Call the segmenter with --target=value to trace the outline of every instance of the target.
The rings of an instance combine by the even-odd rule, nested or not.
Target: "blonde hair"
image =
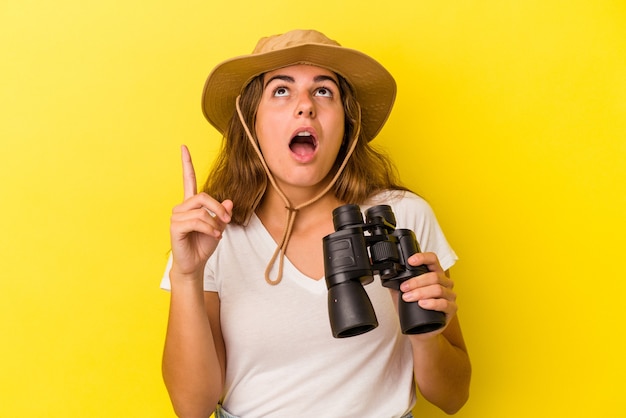
[[[220,201],[231,199],[234,203],[232,219],[233,223],[242,225],[247,221],[262,198],[268,183],[267,175],[260,160],[248,138],[236,112],[234,111],[225,132],[220,151],[211,169],[203,188],[205,192]],[[354,151],[332,189],[336,198],[345,203],[361,204],[374,194],[381,191],[391,189],[408,190],[400,184],[396,168],[388,155],[372,146],[361,130]],[[344,159],[351,139],[356,131],[356,124],[359,119],[357,99],[351,85],[342,77],[338,75],[341,96],[344,105],[345,119],[344,139],[333,168],[336,172]],[[255,127],[256,112],[263,92],[263,73],[248,83],[242,92],[239,102],[242,114],[248,127]]]

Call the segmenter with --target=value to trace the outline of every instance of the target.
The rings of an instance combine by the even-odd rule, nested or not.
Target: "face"
[[[284,190],[290,187],[321,187],[328,176],[340,149],[344,134],[344,110],[337,77],[333,72],[323,68],[307,65],[295,65],[266,73],[263,81],[264,85],[262,97],[257,110],[255,129],[261,150],[268,165],[276,180]]]

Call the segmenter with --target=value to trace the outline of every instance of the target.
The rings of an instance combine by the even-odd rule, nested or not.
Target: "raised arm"
[[[173,209],[170,228],[173,261],[170,272],[171,294],[169,317],[162,364],[164,382],[167,388],[176,414],[182,418],[208,417],[215,408],[222,394],[225,371],[225,349],[220,326],[218,293],[204,292],[203,277],[205,264],[216,248],[232,212],[232,202],[227,200],[221,203],[203,193],[198,194],[195,173],[188,148],[182,147],[182,156],[184,187],[184,202]]]

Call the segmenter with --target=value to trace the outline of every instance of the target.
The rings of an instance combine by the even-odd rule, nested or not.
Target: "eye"
[[[332,97],[334,96],[332,90],[329,89],[325,87],[318,87],[320,88],[316,89],[315,94],[316,96],[327,97]]]
[[[289,95],[289,90],[285,87],[281,87],[278,87],[273,90],[273,96],[278,97],[285,97]]]

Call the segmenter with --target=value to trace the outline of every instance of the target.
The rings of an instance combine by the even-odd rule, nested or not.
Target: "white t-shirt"
[[[264,271],[277,245],[257,216],[253,214],[247,227],[228,225],[217,249],[206,265],[204,285],[206,291],[219,292],[221,308],[221,324],[227,351],[227,366],[222,406],[230,413],[240,417],[400,417],[410,411],[416,399],[413,375],[413,361],[409,340],[400,332],[398,316],[388,289],[384,288],[378,279],[365,287],[377,315],[379,326],[370,332],[349,338],[336,339],[332,336],[328,317],[326,280],[314,280],[304,275],[285,258],[282,282],[273,287],[264,280]],[[396,217],[397,227],[414,230],[422,251],[436,253],[444,270],[452,266],[458,258],[447,242],[429,205],[421,198],[411,193],[387,192],[379,195],[367,205],[360,205],[363,211],[374,204],[389,204]],[[169,289],[169,261],[162,283],[163,289]]]

